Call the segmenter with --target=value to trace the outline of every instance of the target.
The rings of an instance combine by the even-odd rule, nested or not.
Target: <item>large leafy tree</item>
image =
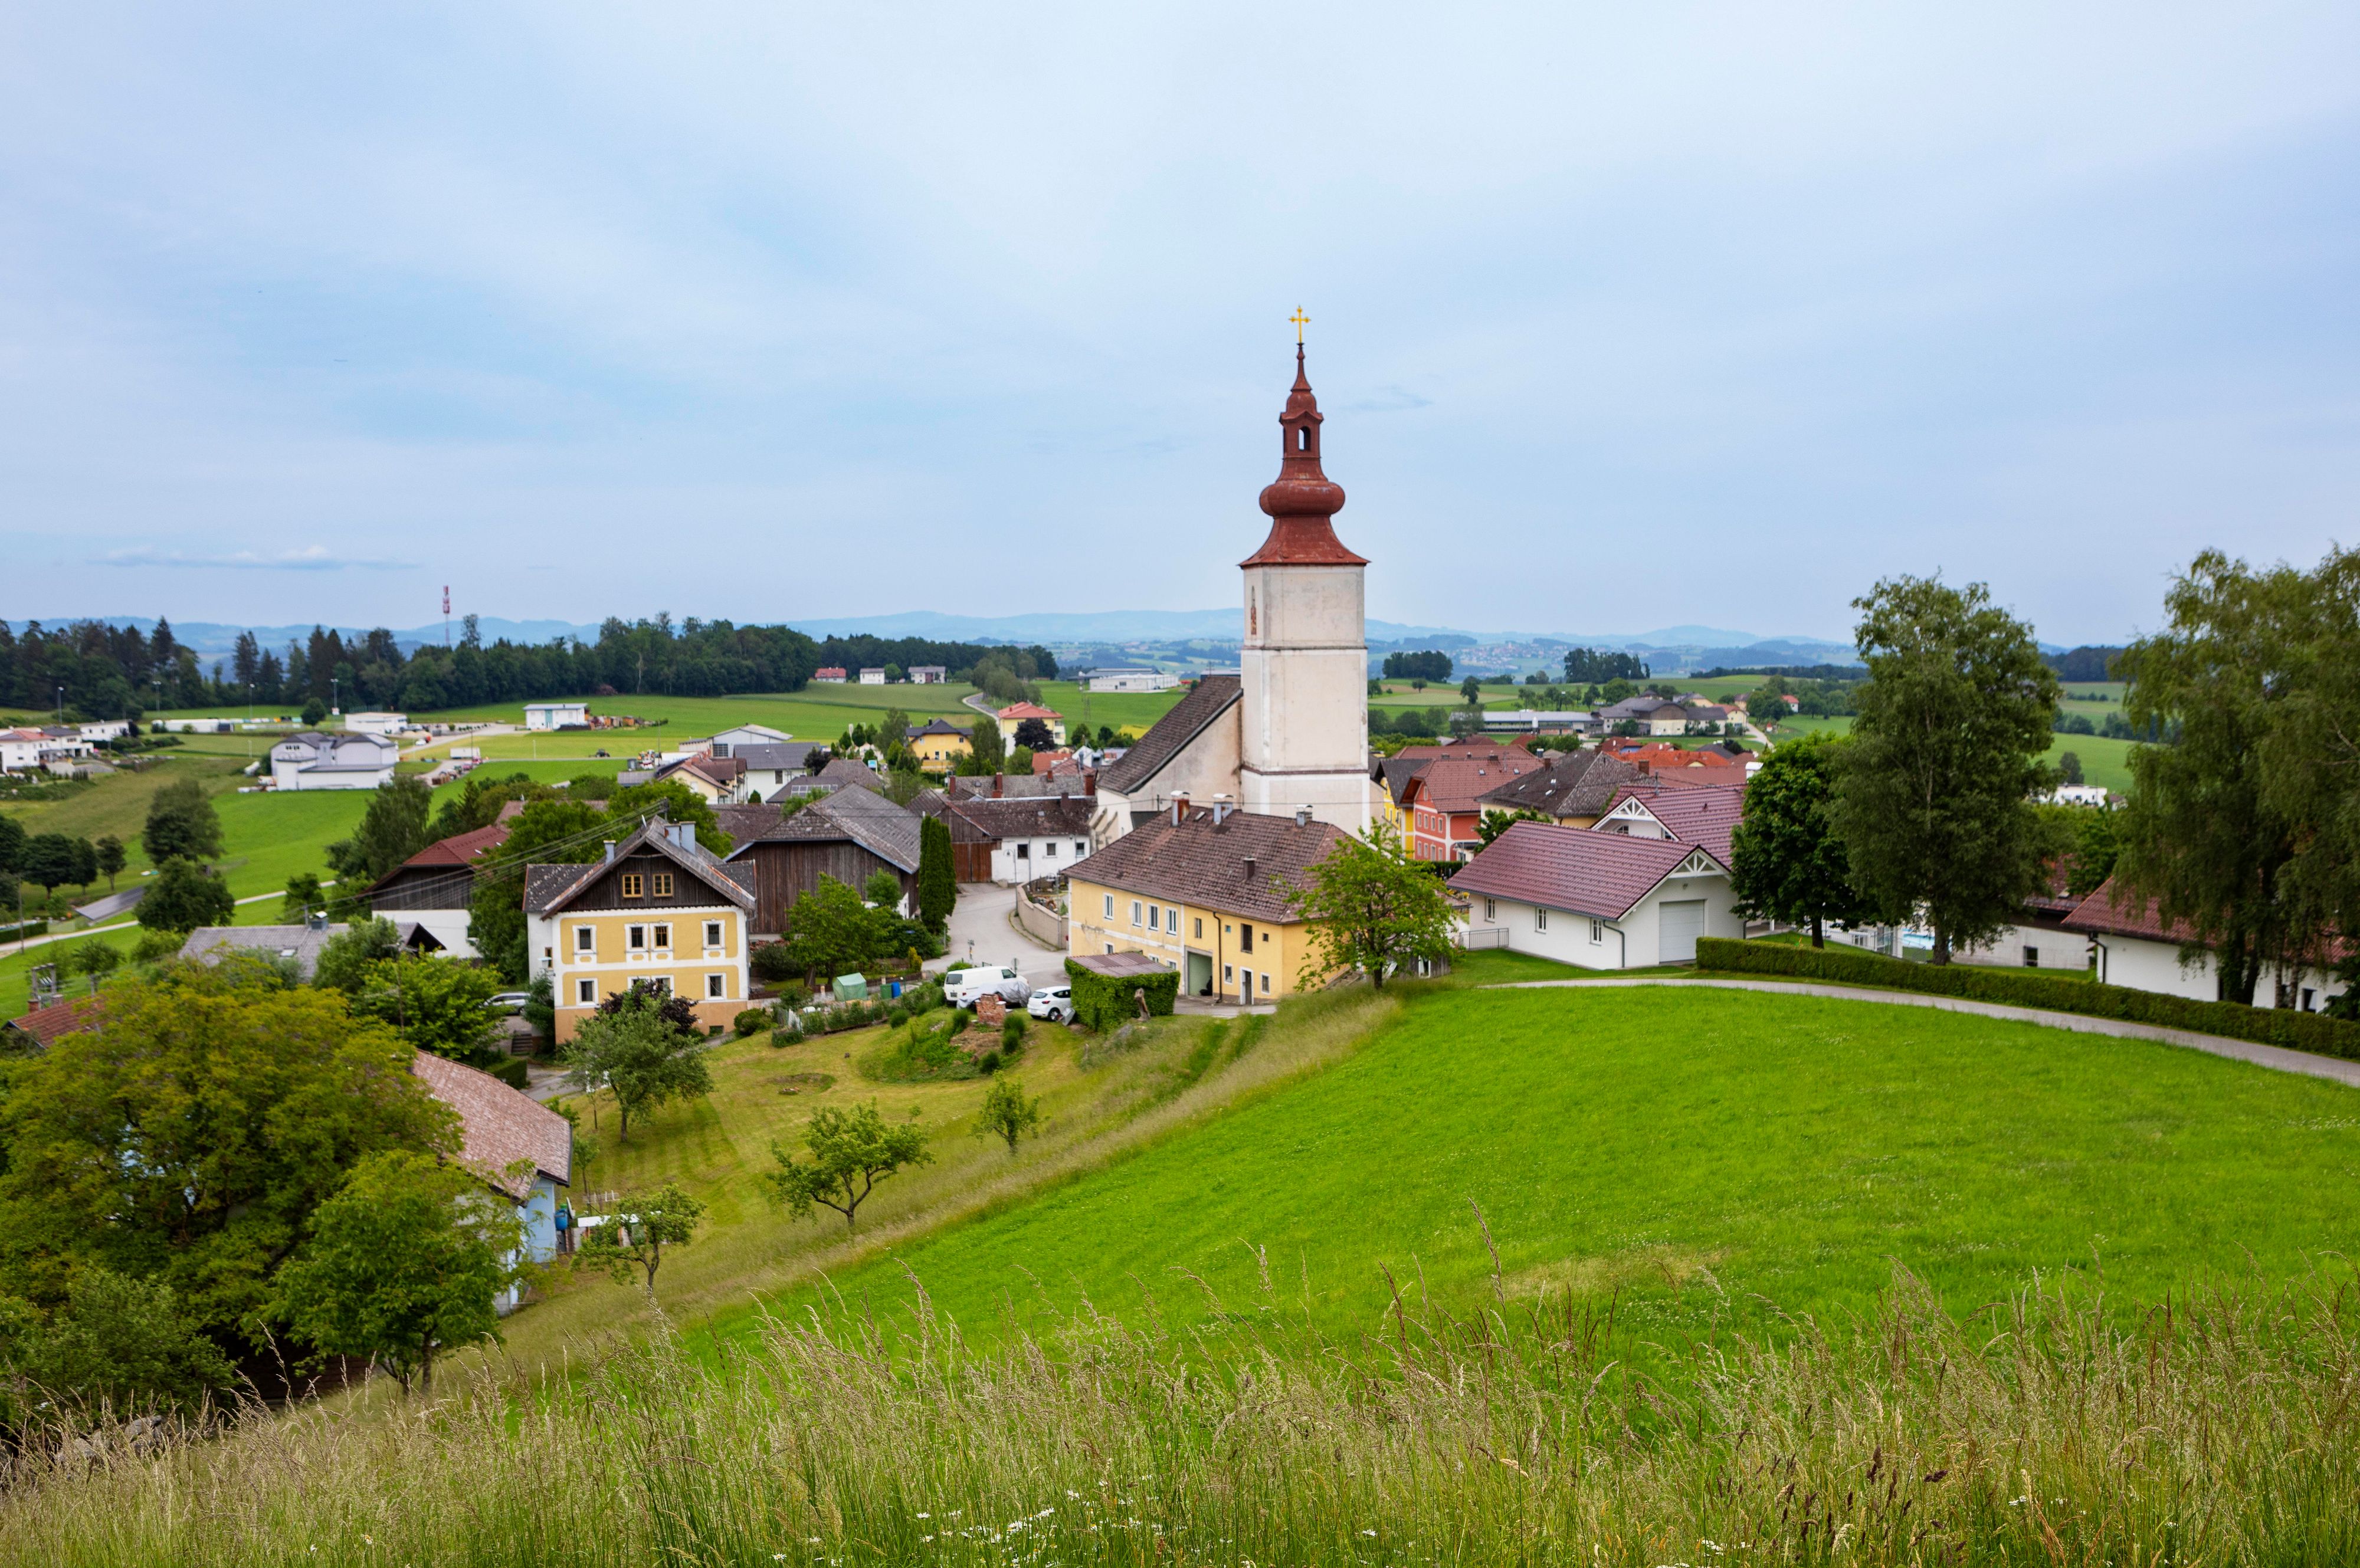
[[[14,1070],[0,1119],[0,1286],[39,1303],[59,1300],[72,1271],[90,1263],[172,1288],[186,1311],[217,1336],[257,1334],[277,1273],[310,1238],[314,1213],[364,1158],[392,1149],[442,1154],[456,1149],[456,1119],[410,1071],[412,1050],[383,1025],[352,1017],[337,993],[260,985],[240,965],[176,967],[159,981],[130,980],[109,991],[104,1027],[67,1036]]]
[[[511,1206],[499,1202],[467,1171],[408,1150],[390,1150],[364,1160],[314,1215],[312,1240],[279,1275],[273,1312],[300,1339],[326,1354],[369,1358],[393,1373],[405,1392],[431,1387],[436,1359],[465,1345],[497,1338],[497,1296],[514,1278],[508,1261],[519,1248],[521,1227]]]
[[[1842,744],[1822,732],[1773,749],[1746,789],[1743,817],[1732,837],[1732,885],[1741,911],[1751,917],[1809,926],[1814,947],[1824,947],[1824,922],[1830,920],[1849,922],[1867,918],[1874,911],[1852,886],[1848,853],[1831,817]]]
[[[763,1174],[760,1180],[796,1218],[812,1215],[815,1205],[827,1207],[844,1215],[848,1231],[854,1229],[858,1209],[881,1182],[905,1168],[932,1161],[923,1130],[910,1124],[886,1124],[873,1102],[849,1110],[825,1106],[814,1115],[805,1130],[804,1144],[812,1158],[804,1163],[774,1140],[771,1149],[780,1170]]]
[[[222,853],[222,832],[217,811],[198,779],[180,779],[164,783],[154,792],[141,838],[150,861],[158,866],[175,856],[203,861],[217,858]]]
[[[2360,747],[2350,726],[2360,712],[2360,670],[2355,670],[2355,597],[2360,595],[2360,558],[2338,550],[2314,573],[2282,565],[2261,572],[2211,550],[2199,556],[2166,595],[2167,628],[2125,648],[2116,667],[2129,683],[2123,708],[2133,732],[2168,737],[2130,752],[2134,783],[2121,825],[2120,877],[2136,894],[2155,899],[2164,919],[2187,922],[2197,945],[2213,952],[2221,996],[2250,1003],[2263,977],[2322,957],[2336,933],[2354,930],[2360,909],[2353,868],[2360,839]]]
[[[126,865],[126,848],[120,838],[113,834],[105,834],[93,841],[97,872],[107,877],[110,891],[114,890],[115,878]]]
[[[694,1011],[684,1000],[636,986],[607,999],[596,1013],[583,1021],[563,1051],[576,1086],[589,1092],[603,1086],[614,1094],[621,1118],[618,1138],[627,1141],[630,1124],[672,1100],[709,1094],[712,1083]]]
[[[187,1415],[234,1386],[235,1369],[169,1285],[128,1277],[93,1262],[75,1269],[62,1304],[48,1314],[20,1297],[0,1297],[0,1368],[15,1386],[0,1404],[10,1422],[20,1422],[33,1413],[33,1407],[59,1394],[86,1406],[109,1405],[119,1414],[160,1406]]]
[[[1359,967],[1381,988],[1392,968],[1422,960],[1437,961],[1448,958],[1456,916],[1443,883],[1406,854],[1398,832],[1379,821],[1362,837],[1340,836],[1325,857],[1309,867],[1302,883],[1284,890],[1284,898],[1295,918],[1308,923],[1308,944],[1298,981],[1307,986],[1339,969]]]
[[[1947,964],[1956,947],[1989,940],[2012,920],[2042,883],[2052,845],[2033,800],[2051,780],[2040,759],[2049,746],[2060,687],[2028,626],[1992,604],[1983,584],[1956,590],[1934,579],[1905,577],[1883,582],[1855,606],[1863,612],[1855,639],[1869,673],[1838,781],[1832,814],[1848,850],[1852,882],[1880,918],[1901,923],[1922,912],[1934,928],[1933,963]]]
[[[326,853],[328,864],[336,872],[339,894],[345,900],[355,899],[431,843],[427,828],[432,791],[415,775],[399,775],[377,789],[351,838],[330,844]]]
[[[552,800],[529,803],[511,824],[509,835],[479,876],[470,901],[470,940],[476,949],[510,985],[528,983],[530,968],[522,901],[527,864],[587,863],[603,854],[601,837],[607,820],[598,807],[584,802]]]
[[[413,1048],[454,1060],[471,1062],[489,1052],[497,1032],[496,1018],[486,1006],[504,986],[497,973],[453,961],[408,954],[375,963],[368,967],[354,1004],[355,1010],[391,1025]]]
[[[354,920],[324,943],[315,962],[312,983],[320,987],[340,991],[348,997],[358,997],[377,967],[398,957],[401,952],[398,930],[388,919],[363,917]]]
[[[31,836],[23,852],[20,869],[23,879],[52,892],[58,887],[76,883],[80,857],[77,853],[77,840],[60,833],[46,833]]]
[[[201,926],[227,925],[235,916],[235,899],[218,873],[188,858],[176,858],[163,862],[137,910],[137,921],[147,930],[186,933]]]
[[[656,1305],[653,1285],[666,1248],[687,1246],[705,1215],[705,1205],[686,1193],[677,1183],[668,1183],[661,1188],[626,1194],[617,1200],[606,1223],[585,1230],[575,1256],[575,1267],[599,1269],[619,1283],[628,1282],[635,1272],[641,1274],[650,1307]]]
[[[871,909],[856,889],[823,873],[815,887],[797,899],[788,913],[787,946],[810,982],[861,969],[878,951],[880,936],[880,911]]]

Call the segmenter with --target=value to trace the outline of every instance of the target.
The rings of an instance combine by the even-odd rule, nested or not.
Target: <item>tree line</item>
[[[1816,943],[1827,920],[1929,923],[1938,964],[2015,923],[2027,898],[2057,886],[2087,894],[2112,875],[2123,897],[2190,932],[2189,949],[2213,954],[2220,998],[2251,1004],[2267,985],[2284,1007],[2306,968],[2360,979],[2348,935],[2360,928],[2360,552],[2336,549],[2313,571],[2285,565],[2258,570],[2212,550],[2199,556],[2167,593],[2165,628],[2114,654],[2127,729],[2147,739],[2128,754],[2134,783],[2121,811],[2043,808],[2059,778],[2042,760],[2056,725],[2060,682],[2027,626],[1991,604],[1986,590],[1903,577],[1859,601],[1858,643],[1868,670],[1849,738],[1813,737],[1777,747],[1753,782],[1733,844],[1735,885],[1747,913],[1810,926]]]
[[[339,630],[315,626],[307,638],[267,648],[250,630],[240,634],[229,657],[205,665],[160,620],[152,634],[86,620],[50,629],[28,621],[20,634],[0,621],[0,706],[32,713],[60,708],[86,719],[122,719],[161,709],[253,706],[299,713],[310,705],[423,712],[502,702],[637,695],[708,696],[802,690],[819,668],[942,665],[954,676],[1038,696],[1030,682],[1055,678],[1058,664],[1049,650],[905,638],[832,637],[820,641],[786,626],[753,626],[661,615],[632,621],[608,618],[592,641],[563,637],[541,645],[483,640],[475,616],[464,617],[453,645],[423,644],[405,654],[390,631],[379,628],[348,638]]]

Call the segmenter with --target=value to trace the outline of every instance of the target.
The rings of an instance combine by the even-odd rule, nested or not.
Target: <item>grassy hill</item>
[[[1530,1298],[1545,1283],[1622,1295],[1636,1318],[1671,1334],[1786,1312],[1865,1307],[1899,1261],[1962,1309],[2038,1274],[2089,1269],[2135,1301],[2251,1269],[2278,1277],[2360,1244],[2360,1221],[2341,1194],[2360,1157],[2360,1103],[2350,1089],[2160,1045],[1876,1004],[1718,992],[1463,990],[1419,998],[1360,1050],[1316,1077],[981,1222],[911,1241],[888,1261],[833,1275],[834,1288],[884,1306],[911,1301],[906,1267],[942,1309],[977,1331],[1003,1319],[1039,1328],[1089,1299],[1102,1310],[1136,1313],[1149,1290],[1169,1320],[1192,1323],[1263,1294],[1255,1248],[1265,1249],[1278,1298],[1335,1333],[1371,1326],[1392,1300],[1386,1277],[1459,1312],[1480,1305],[1492,1268],[1470,1201],[1482,1206],[1513,1294]]]

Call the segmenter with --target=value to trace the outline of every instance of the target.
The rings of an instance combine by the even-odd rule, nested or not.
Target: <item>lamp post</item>
[[[341,717],[340,694],[340,681],[332,675],[332,714]]]

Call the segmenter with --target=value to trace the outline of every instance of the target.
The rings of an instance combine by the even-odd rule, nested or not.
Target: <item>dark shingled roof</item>
[[[1060,796],[1079,796],[1089,792],[1083,776],[1074,773],[1055,776],[1007,774],[992,776],[954,776],[944,781],[949,798],[962,800],[993,797],[995,777],[1000,782],[1000,795],[1004,798],[1039,799]]]
[[[786,817],[759,835],[760,842],[853,842],[904,872],[914,873],[919,867],[922,816],[869,789],[841,789],[816,799],[792,817]],[[732,852],[733,860],[757,839],[748,837]]]
[[[1707,848],[1726,865],[1732,859],[1732,836],[1743,812],[1746,787],[1741,782],[1712,788],[1682,783],[1666,785],[1650,779],[1622,785],[1617,791],[1614,807],[1635,798],[1675,839]]]
[[[967,799],[951,804],[946,814],[969,823],[981,837],[995,840],[1036,837],[1087,836],[1095,802],[1077,795],[1043,798]]]
[[[1557,818],[1601,815],[1612,804],[1619,788],[1642,777],[1634,765],[1601,751],[1586,750],[1568,753],[1547,768],[1525,774],[1482,795],[1480,806],[1509,811],[1529,810]]]
[[[1273,922],[1294,920],[1281,890],[1300,885],[1308,867],[1325,857],[1343,834],[1338,828],[1315,821],[1299,826],[1291,816],[1271,816],[1230,811],[1218,825],[1209,809],[1193,809],[1178,826],[1166,810],[1074,866],[1070,879]],[[1249,856],[1256,862],[1250,877],[1244,864]]]
[[[718,825],[730,838],[733,848],[762,836],[780,825],[785,820],[781,805],[775,803],[750,803],[731,805],[717,805],[712,808]]]
[[[1099,789],[1129,795],[1152,780],[1191,741],[1241,696],[1241,677],[1233,675],[1206,675],[1188,694],[1159,719],[1137,743],[1099,776]]]
[[[1450,887],[1462,893],[1499,898],[1604,919],[1619,920],[1692,855],[1711,855],[1703,846],[1666,839],[1643,838],[1527,821],[1515,823],[1450,878]]]
[[[611,861],[644,849],[662,855],[705,883],[727,901],[750,910],[754,900],[752,889],[702,844],[693,850],[683,849],[665,835],[670,824],[661,818],[649,820],[618,844],[613,856],[579,864],[527,866],[523,906],[527,913],[544,914],[563,906],[611,867]]]

